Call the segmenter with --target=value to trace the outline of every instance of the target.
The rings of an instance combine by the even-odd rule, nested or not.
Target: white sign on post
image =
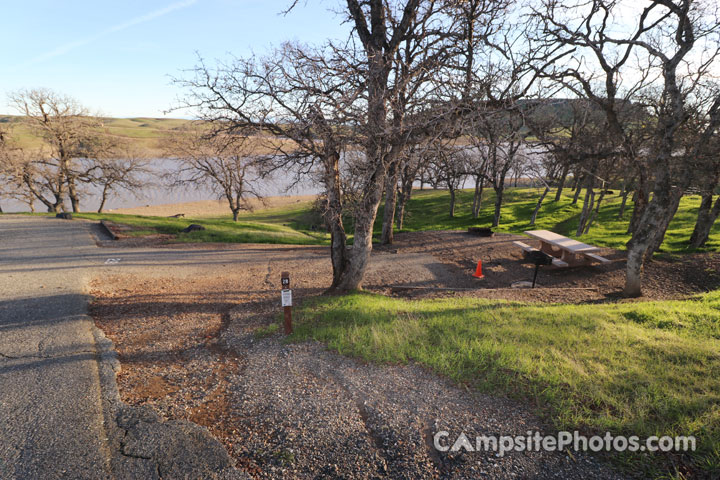
[[[292,306],[292,290],[288,289],[284,289],[282,290],[281,291],[281,299],[282,305],[283,307],[287,307]]]

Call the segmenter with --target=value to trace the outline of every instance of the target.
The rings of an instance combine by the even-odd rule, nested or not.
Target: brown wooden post
[[[284,332],[287,336],[292,333],[292,292],[290,289],[290,276],[289,272],[281,272],[281,283],[282,289],[281,294],[284,313]]]

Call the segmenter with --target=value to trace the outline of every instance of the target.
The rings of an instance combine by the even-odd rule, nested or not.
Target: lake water
[[[136,195],[123,190],[113,193],[106,203],[105,210],[121,208],[130,208],[148,205],[156,205],[217,199],[218,195],[206,186],[176,188],[170,189],[160,183],[163,175],[178,168],[178,163],[175,159],[161,158],[152,160],[151,167],[154,173],[145,179],[162,185],[145,188]],[[322,188],[315,185],[308,176],[299,184],[288,190],[296,176],[293,171],[278,172],[271,176],[256,182],[257,190],[264,196],[304,195],[321,193]],[[99,189],[89,186],[84,186],[84,194],[81,199],[81,211],[97,211],[100,201]],[[26,204],[13,200],[2,198],[0,204],[5,212],[22,212],[30,210]],[[46,212],[46,207],[39,201],[35,201],[36,212]],[[66,206],[70,209],[70,203],[67,199]]]

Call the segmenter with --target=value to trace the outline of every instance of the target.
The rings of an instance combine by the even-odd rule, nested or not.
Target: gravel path
[[[544,430],[544,425],[524,407],[507,399],[483,395],[462,389],[417,366],[381,366],[365,364],[330,352],[318,343],[283,344],[279,338],[255,339],[243,318],[257,313],[235,314],[230,328],[223,336],[232,350],[242,353],[241,370],[230,386],[232,413],[239,425],[234,455],[258,478],[380,478],[406,479],[427,478],[621,478],[607,467],[586,456],[570,457],[561,453],[512,453],[501,458],[490,452],[438,452],[432,444],[435,433],[446,430],[452,439],[464,431],[471,439],[478,435],[524,435],[529,430]]]
[[[447,430],[452,438],[464,431],[470,438],[484,434],[513,435],[538,430],[551,433],[527,406],[510,400],[465,390],[417,366],[369,365],[334,353],[315,343],[285,344],[280,336],[256,338],[255,329],[269,324],[277,316],[280,272],[290,270],[296,299],[321,293],[328,285],[330,265],[325,248],[246,245],[222,247],[212,245],[121,249],[116,242],[110,253],[123,260],[102,270],[104,274],[93,283],[94,304],[91,311],[98,324],[115,343],[124,369],[117,379],[124,402],[150,407],[167,420],[186,419],[207,427],[225,446],[241,471],[258,478],[621,478],[609,467],[592,456],[541,452],[513,453],[501,458],[491,453],[445,453],[434,450],[431,442],[436,431]],[[367,287],[381,291],[398,284],[457,285],[469,281],[459,268],[423,251],[402,251],[379,251],[373,258],[366,281]]]

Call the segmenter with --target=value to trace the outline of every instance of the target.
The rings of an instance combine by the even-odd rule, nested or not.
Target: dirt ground
[[[432,232],[397,233],[395,243],[389,251],[401,253],[422,252],[433,256],[458,276],[449,286],[474,289],[470,291],[453,292],[452,295],[467,295],[515,300],[571,303],[625,301],[621,296],[625,278],[625,261],[624,252],[608,249],[601,249],[598,254],[611,260],[611,264],[599,264],[570,268],[541,267],[537,281],[539,288],[534,289],[508,289],[513,283],[524,280],[532,281],[535,266],[524,262],[522,250],[511,243],[517,239],[538,249],[541,242],[516,235],[496,234],[492,237],[480,237],[457,231],[439,231]],[[700,254],[683,255],[679,260],[656,259],[646,265],[643,276],[643,298],[639,301],[655,299],[676,299],[720,288],[720,254]],[[472,277],[478,260],[482,261],[485,278],[481,280]],[[434,296],[440,292],[416,291],[413,295]]]
[[[230,215],[230,211],[226,200],[204,200],[202,201],[155,205],[149,205],[142,207],[110,209],[108,213],[155,216],[166,217],[178,214],[183,214],[187,217],[207,217],[225,215]],[[317,195],[297,195],[295,196],[276,196],[266,197],[262,200],[254,199],[250,199],[250,204],[255,208],[273,208],[286,207],[295,204],[313,201]]]
[[[173,245],[140,251],[137,242],[108,242],[123,261],[94,280],[91,312],[100,328],[115,342],[123,369],[117,379],[124,402],[150,406],[167,419],[186,419],[207,427],[226,447],[240,468],[256,478],[592,478],[620,478],[598,457],[545,452],[513,453],[501,458],[491,453],[441,453],[432,448],[432,436],[441,429],[456,434],[522,434],[530,430],[550,430],[533,414],[532,407],[500,397],[481,395],[451,383],[416,366],[368,365],[336,354],[315,343],[288,344],[278,335],[260,338],[253,332],[277,319],[281,270],[291,271],[295,299],[318,295],[329,285],[330,267],[327,248],[260,245]],[[513,236],[476,237],[460,232],[400,233],[392,247],[376,249],[366,277],[367,289],[402,296],[470,295],[530,301],[599,302],[615,300],[622,286],[623,259],[618,252],[600,252],[614,260],[610,265],[540,272],[539,289],[509,289],[511,282],[532,278],[532,267],[521,263],[521,252],[511,244]],[[719,286],[717,255],[693,255],[680,262],[655,262],[647,269],[647,298],[673,298]],[[478,280],[471,276],[478,258],[484,261],[486,279]],[[147,258],[161,258],[164,267],[148,267]]]

